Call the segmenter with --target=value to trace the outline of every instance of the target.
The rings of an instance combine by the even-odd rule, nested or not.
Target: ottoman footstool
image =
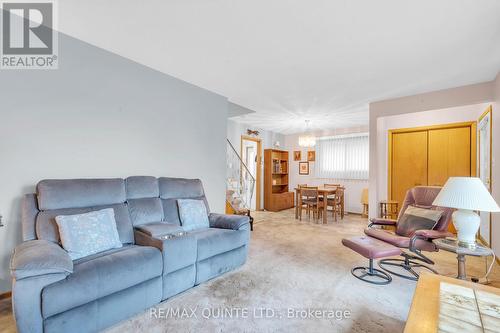
[[[384,271],[373,268],[373,260],[380,258],[401,255],[401,249],[392,245],[368,236],[357,236],[359,237],[346,238],[342,239],[342,244],[368,259],[369,259],[369,267],[354,267],[351,271],[352,275],[361,280],[367,282],[374,284],[382,285],[390,283],[392,281],[392,277]]]

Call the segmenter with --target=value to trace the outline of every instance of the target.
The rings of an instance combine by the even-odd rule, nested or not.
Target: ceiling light
[[[306,126],[305,134],[299,136],[298,142],[300,147],[311,147],[315,146],[316,142],[316,138],[312,135],[314,134],[308,132],[309,130],[309,126],[310,120],[305,120]]]

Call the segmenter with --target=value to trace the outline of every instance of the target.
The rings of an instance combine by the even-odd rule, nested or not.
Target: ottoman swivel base
[[[380,285],[388,284],[392,281],[392,277],[385,272],[373,267],[373,260],[375,259],[395,256],[401,254],[401,249],[392,245],[368,236],[362,236],[358,237],[346,238],[342,239],[342,244],[347,247],[368,259],[369,263],[369,267],[354,267],[351,271],[352,275],[361,280],[370,283]]]
[[[374,284],[381,285],[389,284],[392,280],[391,276],[385,272],[380,270],[373,267],[373,259],[369,259],[369,267],[365,267],[361,266],[355,267],[351,270],[352,275],[357,278],[363,281]]]

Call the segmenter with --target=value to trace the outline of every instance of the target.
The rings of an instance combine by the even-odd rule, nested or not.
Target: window
[[[364,180],[368,179],[369,165],[369,141],[367,132],[362,134],[350,135],[320,138],[317,145],[317,161],[316,166],[317,177],[321,178],[344,179],[355,179]]]

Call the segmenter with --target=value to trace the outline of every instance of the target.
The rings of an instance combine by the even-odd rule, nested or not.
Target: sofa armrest
[[[447,231],[431,230],[418,230],[414,232],[414,235],[417,236],[428,239],[436,239],[450,237],[451,237],[455,236],[451,233]]]
[[[392,219],[376,218],[371,218],[370,221],[369,227],[373,226],[374,225],[379,225],[392,226],[396,226],[397,224],[397,220]]]
[[[68,253],[57,244],[49,241],[41,240],[31,240],[20,244],[15,248],[11,260],[10,267],[12,277],[18,281],[27,278],[51,274],[63,274],[67,276],[73,272],[73,263]]]
[[[173,234],[185,231],[181,226],[175,224],[163,222],[157,222],[153,223],[149,223],[133,227],[136,229],[154,238],[156,238],[170,234]]]
[[[15,319],[18,332],[43,332],[43,319],[41,311],[41,298],[42,290],[47,286],[64,279],[73,272],[73,263],[67,252],[57,244],[48,241],[40,240],[31,240],[22,243],[15,248],[11,259],[10,268],[13,279],[12,290],[12,298],[13,312]]]
[[[195,236],[185,232],[182,236],[174,236],[171,238],[162,238],[165,236],[160,236],[156,238],[141,231],[136,229],[134,232],[136,245],[154,247],[158,249],[162,252],[163,260],[163,274],[164,276],[170,273],[195,264],[197,257],[197,240]]]
[[[224,214],[210,213],[209,217],[210,227],[213,228],[229,229],[236,230],[249,229],[249,224],[250,219],[248,216],[240,215],[230,215]]]

